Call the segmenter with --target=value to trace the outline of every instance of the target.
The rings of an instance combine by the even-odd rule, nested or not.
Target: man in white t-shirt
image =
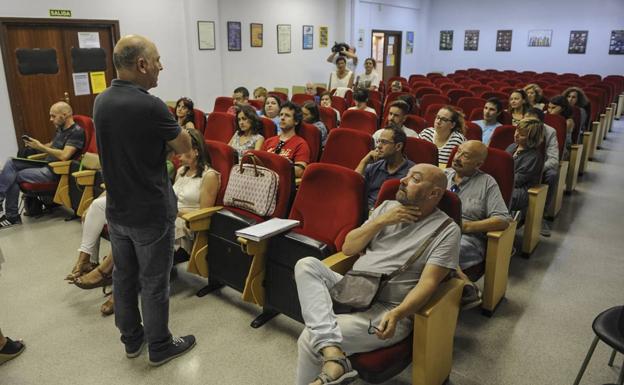
[[[405,126],[404,123],[411,107],[406,102],[399,100],[395,100],[397,101],[392,102],[388,111],[388,115],[386,125],[392,125],[397,127],[401,127],[405,133],[407,137],[411,137],[420,138],[420,135],[415,131]],[[382,133],[383,129],[378,129],[373,135],[373,139],[377,141]]]
[[[494,97],[489,99],[488,99],[486,103],[483,108],[483,119],[481,120],[474,121],[474,123],[480,126],[482,130],[482,142],[487,145],[495,128],[502,124],[497,120],[502,112],[503,108],[502,104],[498,98]]]
[[[441,229],[419,259],[395,279],[390,280],[379,293],[372,306],[366,311],[335,315],[329,291],[342,277],[314,257],[303,258],[295,265],[295,278],[304,321],[306,326],[298,341],[297,385],[347,382],[357,376],[346,356],[354,353],[371,351],[393,345],[407,337],[414,327],[411,317],[428,301],[444,278],[458,266],[461,231],[455,222],[445,223],[449,217],[437,208],[448,182],[442,170],[430,164],[416,164],[402,180],[394,201],[386,201],[374,210],[367,222],[347,234],[342,250],[345,255],[361,254],[353,266],[353,270],[390,274],[402,266],[427,239],[435,234],[436,229]]]

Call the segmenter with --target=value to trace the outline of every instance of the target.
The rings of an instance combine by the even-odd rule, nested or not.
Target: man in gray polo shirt
[[[427,301],[450,271],[457,269],[460,235],[459,226],[452,222],[434,238],[421,257],[404,273],[391,280],[380,293],[372,307],[366,311],[339,315],[334,315],[329,290],[343,277],[327,268],[319,259],[310,257],[299,260],[295,267],[295,277],[303,316],[306,326],[298,341],[297,385],[308,384],[325,376],[327,381],[346,380],[357,376],[357,372],[352,369],[345,355],[373,350],[395,344],[409,335],[413,326],[410,316],[417,312]],[[446,189],[446,179],[443,172],[433,165],[417,164],[410,169],[406,177],[402,178],[396,201],[386,201],[374,210],[367,222],[347,235],[342,250],[346,255],[362,254],[353,266],[353,270],[390,274],[404,264],[418,248],[449,216],[436,208]],[[372,324],[377,328],[376,334],[368,334]]]
[[[493,177],[478,169],[486,159],[488,152],[486,145],[479,141],[472,140],[464,143],[459,146],[452,163],[452,168],[445,169],[447,180],[447,188],[458,195],[462,204],[462,232],[459,264],[462,271],[467,271],[469,276],[475,276],[470,269],[479,270],[480,264],[484,261],[487,243],[486,233],[490,231],[501,231],[507,228],[511,219],[497,183]],[[472,288],[467,285],[465,291],[473,289],[472,293],[464,293],[463,302],[464,309],[478,305],[480,302],[478,289],[473,283]],[[468,277],[460,272],[460,276],[469,282]]]
[[[401,129],[393,126],[389,126],[382,130],[382,134],[376,141],[376,148],[368,153],[360,162],[355,171],[364,176],[368,208],[372,209],[374,205],[381,187],[384,182],[389,179],[398,179],[403,178],[414,164],[413,162],[405,157],[403,153],[406,141],[406,135]]]

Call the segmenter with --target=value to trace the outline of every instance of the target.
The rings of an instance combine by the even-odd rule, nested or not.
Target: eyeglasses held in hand
[[[381,329],[378,328],[372,324],[372,320],[369,319],[369,323],[368,332],[369,335],[373,335],[377,333],[375,332],[382,332]]]
[[[276,154],[280,154],[282,149],[285,144],[285,141],[280,140],[275,148],[274,153]]]

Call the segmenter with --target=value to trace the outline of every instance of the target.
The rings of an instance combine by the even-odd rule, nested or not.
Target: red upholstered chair
[[[50,204],[52,201],[76,212],[78,208],[78,199],[76,199],[73,205],[70,196],[70,189],[69,176],[72,171],[77,171],[78,165],[75,161],[80,159],[90,146],[92,149],[95,144],[90,142],[95,140],[95,133],[93,121],[90,117],[82,115],[73,115],[73,119],[79,126],[83,128],[85,135],[84,147],[75,153],[72,160],[62,161],[54,161],[47,164],[54,173],[60,176],[58,181],[54,181],[38,183],[24,182],[19,183],[19,187],[24,197],[28,197],[38,199],[45,203]],[[33,158],[45,157],[45,154],[37,154]],[[71,169],[74,162],[74,170]]]
[[[416,99],[421,99],[424,95],[433,94],[437,94],[441,95],[442,91],[438,88],[432,87],[419,87],[413,91],[413,94]]]
[[[320,163],[336,164],[353,170],[357,167],[360,161],[375,147],[371,135],[361,131],[348,128],[336,128],[329,133],[325,148],[321,156]]]
[[[479,109],[483,110],[486,100],[478,97],[463,97],[458,100],[456,105],[460,108],[465,112],[467,116],[471,116],[470,115],[474,109]]]
[[[494,80],[487,83],[493,90],[496,90],[504,87],[508,87],[509,85],[509,84],[503,81],[498,80]],[[485,91],[483,92],[487,92],[489,91]]]
[[[451,102],[450,98],[444,95],[434,94],[428,94],[423,96],[420,100],[420,111],[424,112],[425,110],[426,112],[427,107],[432,104],[443,104],[447,105],[451,103]]]
[[[298,135],[302,137],[307,143],[309,147],[310,151],[310,163],[317,162],[319,158],[321,150],[321,134],[318,128],[312,124],[303,122],[302,121],[299,131]]]
[[[427,128],[427,121],[423,118],[417,115],[409,114],[408,114],[404,123],[405,126],[419,133],[426,128]]]
[[[411,363],[412,367],[412,384],[443,384],[451,372],[452,364],[453,340],[455,331],[463,282],[454,278],[442,283],[431,298],[414,316],[414,332],[402,341],[392,346],[369,352],[351,355],[349,359],[361,378],[368,383],[384,383],[402,371]],[[446,191],[438,207],[454,219],[457,223],[461,223],[461,203],[454,193]],[[330,257],[323,261],[335,271],[343,274],[350,269],[358,256],[348,257],[343,255]],[[400,183],[397,179],[385,181],[378,196],[377,205],[386,199],[394,199]]]
[[[587,74],[582,76],[579,78],[582,80],[597,82],[600,82],[601,80],[601,76],[597,74]]]
[[[294,267],[298,260],[311,256],[322,260],[340,251],[347,233],[361,224],[365,203],[363,177],[354,171],[337,165],[318,163],[309,166],[304,172],[301,184],[290,212],[289,219],[300,220],[300,225],[289,232],[273,237],[269,243],[266,255],[266,273],[252,284],[253,302],[263,307],[263,312],[252,323],[251,327],[259,327],[279,312],[302,323],[302,318],[294,275]],[[258,243],[248,241],[247,246]],[[327,221],[329,214],[333,220]]]
[[[262,110],[262,109],[264,106],[262,101],[257,99],[249,99],[249,104],[255,108],[257,110]]]
[[[267,94],[271,96],[275,96],[279,98],[283,104],[285,102],[288,100],[288,96],[286,93],[278,91],[269,91]]]
[[[492,91],[496,90],[492,87],[488,85],[476,85],[474,86],[470,86],[468,89],[476,95],[479,95],[484,92],[488,91]]]
[[[399,96],[406,95],[410,94],[408,93],[410,92],[390,92],[386,97],[385,101],[384,102],[384,106],[386,106],[390,105],[393,101],[397,100]]]
[[[447,96],[451,99],[451,104],[456,105],[461,97],[473,97],[476,95],[471,91],[463,89],[452,89],[447,92]]]
[[[230,173],[233,167],[238,162],[237,153],[232,147],[219,141],[205,140],[205,149],[211,159],[211,166],[220,173],[220,186],[215,203],[215,207],[195,210],[184,215],[183,218],[187,223],[188,228],[196,234],[188,265],[188,271],[207,278],[208,274],[207,262],[208,232],[211,223],[212,215],[219,210],[223,204],[223,198],[229,179]]]
[[[262,134],[265,139],[269,138],[276,135],[276,127],[274,121],[264,116],[261,116],[260,119],[262,123],[263,127],[261,134]]]
[[[214,107],[213,108],[213,112],[226,112],[233,104],[233,99],[232,97],[220,96],[215,99]]]
[[[311,95],[299,93],[300,94],[294,94],[291,99],[292,102],[302,107],[305,102],[310,101],[314,102],[315,100],[314,95]]]
[[[428,81],[427,77],[425,75],[419,74],[411,74],[408,78],[408,83],[411,85],[413,82],[418,81]]]
[[[382,105],[380,101],[373,99],[369,98],[367,102],[367,106],[373,108],[376,112],[377,117],[379,118],[382,114]]]
[[[412,137],[407,137],[404,153],[407,158],[417,164],[420,163],[426,163],[438,166],[438,150],[436,145],[423,139],[416,138]]]
[[[441,85],[440,84],[439,88],[443,93],[445,96],[447,92],[452,89],[457,89],[462,88],[462,86],[456,83],[445,83]]]
[[[503,93],[507,95],[507,100],[509,96],[513,91],[514,91],[520,87],[510,86],[508,87],[504,87],[499,89],[498,91]]]
[[[471,121],[465,121],[465,136],[467,140],[475,140],[482,141],[482,131],[481,127]]]
[[[331,96],[332,101],[331,103],[332,107],[336,109],[342,114],[348,107],[345,99],[341,97],[337,96]]]
[[[458,82],[458,84],[459,84],[466,89],[471,86],[477,86],[482,84],[478,81],[470,79],[466,80],[463,80]]]
[[[227,144],[234,134],[236,129],[235,116],[224,112],[213,112],[208,115],[205,132],[204,133],[204,138],[208,140],[216,140]]]
[[[194,119],[194,123],[195,127],[199,132],[203,134],[205,132],[206,122],[206,115],[202,110],[198,109],[194,109],[193,111]]]
[[[491,148],[496,148],[505,151],[508,146],[514,142],[514,136],[516,127],[512,125],[502,125],[494,129],[488,145]]]
[[[378,90],[369,90],[369,99],[376,100],[381,103],[383,100],[383,94]]]
[[[195,218],[184,217],[189,223],[193,219],[200,221],[209,221],[209,226],[204,226],[203,234],[198,236],[207,237],[210,247],[203,251],[207,265],[208,279],[209,285],[199,291],[197,295],[202,296],[224,285],[231,287],[243,293],[243,300],[253,301],[250,284],[251,278],[262,272],[257,270],[259,261],[254,261],[255,256],[261,253],[257,249],[242,247],[237,238],[235,231],[264,221],[272,217],[285,218],[288,214],[294,193],[294,174],[291,162],[287,159],[279,155],[263,151],[250,150],[246,153],[254,155],[262,165],[276,172],[279,177],[276,206],[273,214],[267,217],[262,217],[243,209],[228,206],[197,210]],[[244,157],[241,161],[247,163],[251,162],[250,157]]]
[[[418,79],[420,80],[415,81],[412,83],[410,83],[410,87],[415,91],[422,87],[430,87],[435,88],[436,86],[435,84],[428,80]]]
[[[345,110],[341,117],[340,128],[350,128],[362,131],[368,133],[372,135],[377,129],[377,116],[373,113],[361,110]]]
[[[326,128],[330,131],[337,127],[336,113],[334,109],[329,107],[327,107],[319,106],[319,112],[321,121],[325,124]]]

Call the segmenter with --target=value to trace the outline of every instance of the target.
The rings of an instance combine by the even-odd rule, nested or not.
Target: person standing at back
[[[106,90],[96,98],[94,105],[94,121],[96,128],[97,141],[107,193],[107,205],[106,212],[115,266],[113,274],[115,306],[115,322],[120,331],[127,358],[134,358],[140,355],[146,342],[149,347],[149,363],[153,366],[161,365],[191,349],[195,344],[194,335],[173,338],[168,328],[169,308],[169,276],[173,260],[174,236],[174,223],[177,211],[176,200],[166,168],[167,145],[179,154],[191,150],[191,139],[186,130],[182,130],[163,101],[149,94],[148,90],[157,86],[158,76],[162,68],[158,51],[153,42],[139,35],[128,35],[119,40],[114,49],[113,60],[118,76]],[[141,296],[141,312],[138,306],[139,291]]]

